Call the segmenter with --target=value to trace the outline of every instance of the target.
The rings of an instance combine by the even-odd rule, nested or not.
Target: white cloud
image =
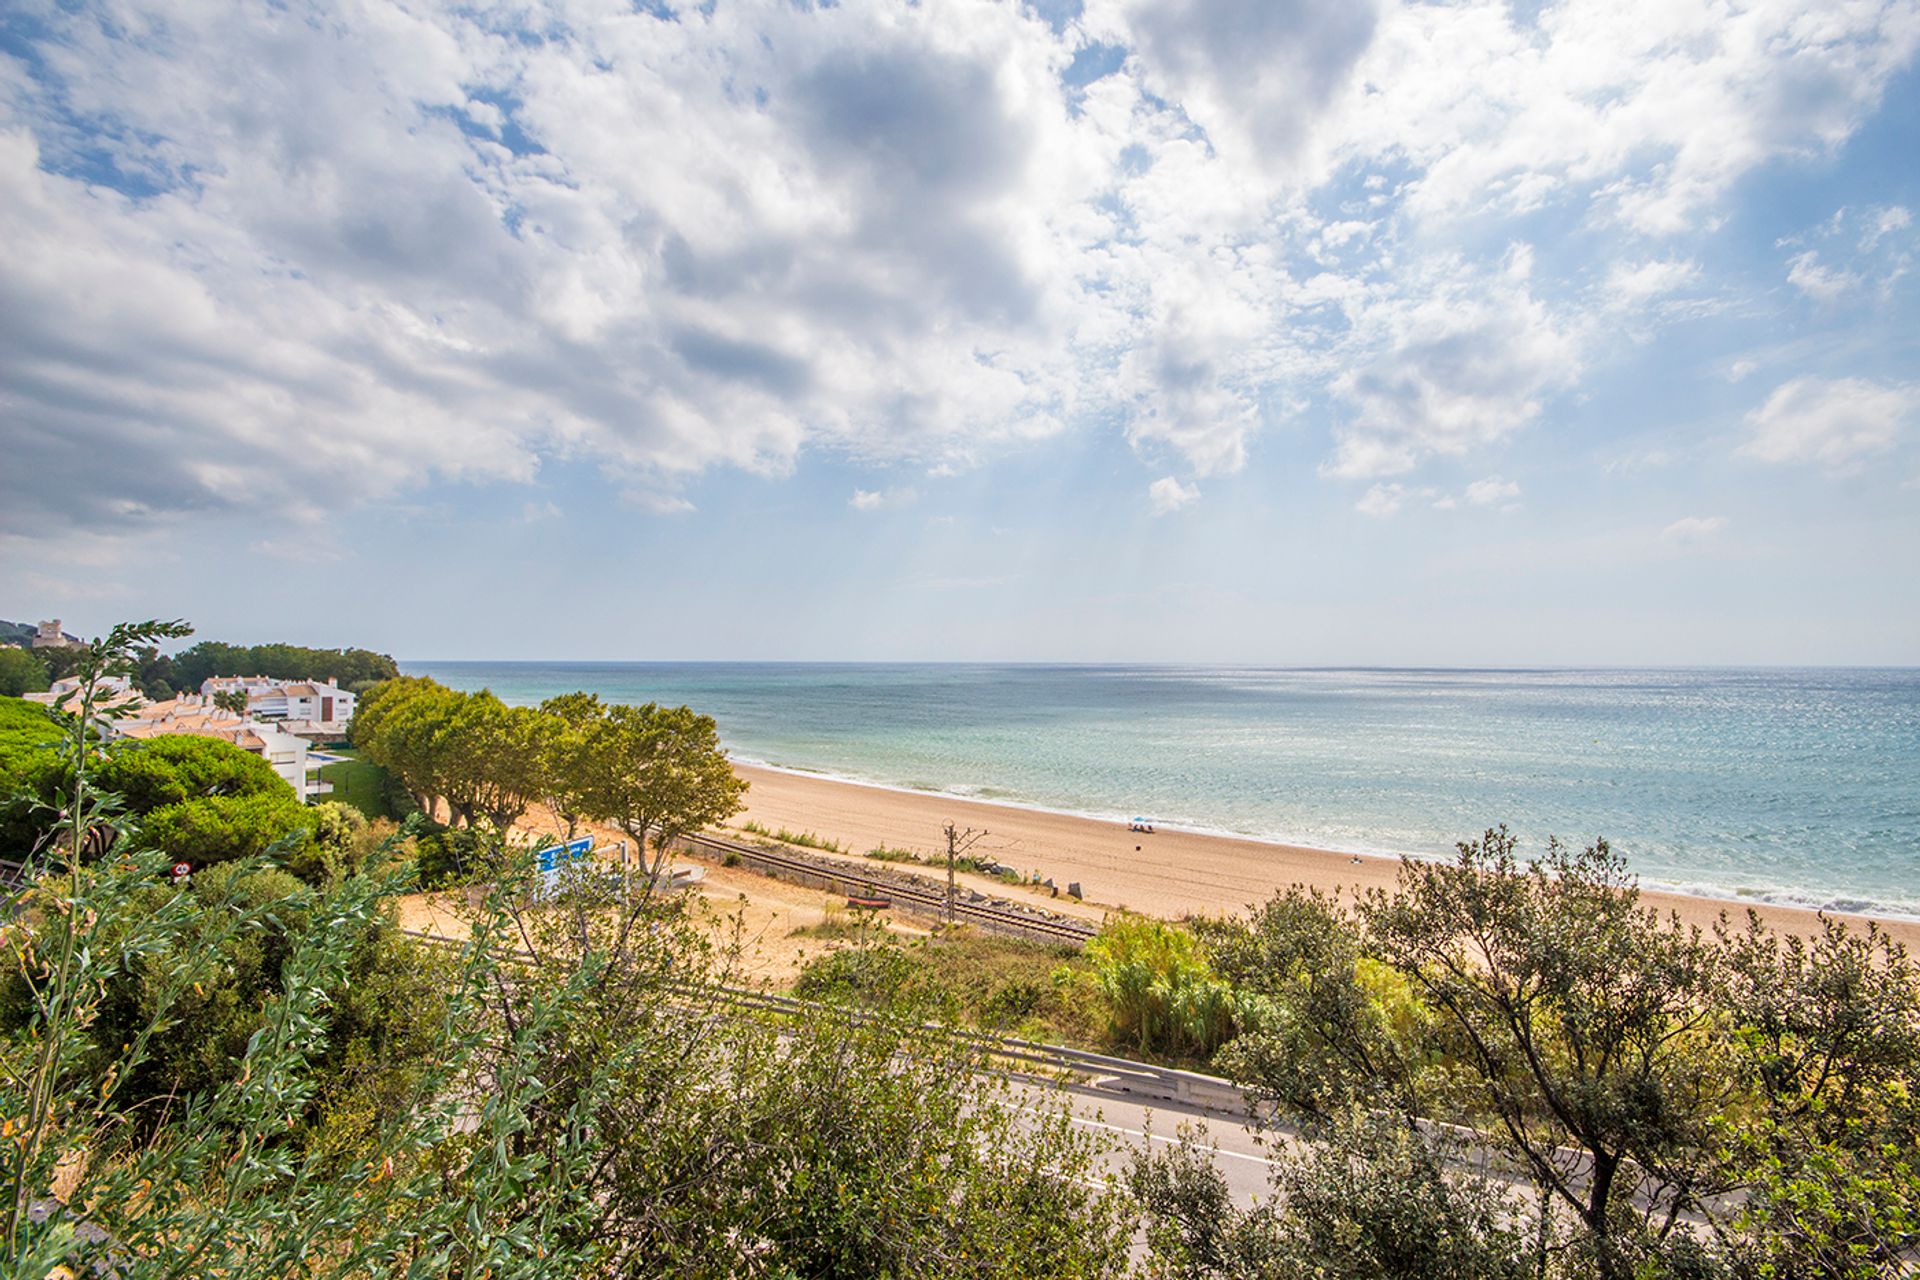
[[[1910,59],[1920,30],[1908,3],[1866,3],[1846,8],[1756,5],[1734,10],[1707,0],[1570,0],[1534,11],[1483,0],[1455,5],[1396,5],[1384,14],[1377,39],[1355,76],[1367,89],[1349,108],[1357,145],[1369,149],[1394,141],[1421,171],[1414,181],[1415,207],[1439,213],[1524,212],[1577,191],[1594,197],[1596,211],[1648,234],[1668,234],[1713,220],[1715,203],[1734,181],[1775,155],[1832,151],[1878,102],[1883,87]]]
[[[1788,280],[1802,293],[1818,302],[1833,303],[1859,287],[1862,282],[1857,275],[1820,264],[1816,251],[1809,250],[1795,256],[1789,263]]]
[[[694,503],[678,495],[645,489],[631,489],[622,494],[624,501],[661,516],[671,516],[691,514],[697,510]]]
[[[969,0],[688,6],[667,22],[639,9],[559,0],[530,9],[372,0],[317,20],[300,6],[50,5],[0,80],[0,396],[0,526],[149,529],[229,509],[269,510],[322,493],[375,502],[436,479],[530,481],[549,457],[595,463],[639,506],[681,512],[688,480],[715,467],[783,475],[810,449],[870,464],[963,470],[1066,430],[1117,426],[1151,466],[1201,478],[1242,468],[1260,434],[1330,397],[1338,412],[1326,473],[1368,481],[1499,443],[1579,382],[1607,306],[1532,279],[1527,248],[1488,261],[1452,248],[1460,218],[1497,244],[1510,217],[1553,206],[1602,235],[1636,234],[1600,292],[1621,306],[1696,287],[1701,269],[1660,237],[1713,224],[1733,183],[1771,158],[1832,152],[1862,120],[1920,40],[1910,0],[1727,9],[1713,0],[1564,0],[1537,12],[1491,0],[1439,6],[1372,0],[1095,0],[1057,29],[1028,7]],[[1116,72],[1067,87],[1061,77],[1089,39],[1126,46]],[[1904,232],[1905,209],[1885,209],[1873,235]]]
[[[1688,287],[1699,279],[1701,271],[1697,261],[1678,259],[1654,259],[1634,264],[1616,263],[1609,272],[1605,289],[1612,304],[1624,308],[1638,307],[1652,300]]]
[[[1805,376],[1780,385],[1761,406],[1745,415],[1751,434],[1738,453],[1769,463],[1811,462],[1835,469],[1850,467],[1866,456],[1891,450],[1920,406],[1920,383],[1881,384],[1859,379],[1828,380]]]
[[[1604,471],[1610,475],[1625,475],[1667,467],[1675,461],[1674,455],[1666,449],[1657,447],[1628,453],[1609,460],[1604,464]]]
[[[1318,140],[1315,125],[1348,84],[1356,63],[1372,44],[1380,5],[1373,0],[1087,0],[1081,21],[1093,35],[1132,46],[1134,72],[1148,91],[1179,106],[1218,151],[1238,161],[1283,171]]]
[[[910,505],[918,499],[918,491],[909,487],[890,487],[884,490],[873,491],[856,488],[849,502],[849,506],[858,511],[873,511]]]
[[[1201,495],[1197,485],[1184,485],[1174,477],[1168,476],[1154,481],[1149,487],[1148,491],[1151,514],[1161,516],[1177,511],[1195,502]]]
[[[1355,509],[1361,513],[1376,518],[1384,518],[1394,515],[1404,503],[1408,495],[1408,490],[1403,484],[1396,483],[1376,483],[1370,487],[1356,504]]]
[[[1728,520],[1721,516],[1702,517],[1691,516],[1676,520],[1661,531],[1660,537],[1662,541],[1680,547],[1696,547],[1717,536],[1728,525]]]
[[[1416,293],[1377,302],[1355,320],[1378,354],[1334,379],[1334,390],[1356,409],[1353,418],[1336,433],[1336,450],[1324,469],[1334,476],[1363,479],[1408,472],[1428,455],[1456,455],[1497,441],[1537,418],[1546,395],[1573,382],[1580,368],[1579,344],[1570,327],[1532,293],[1529,280],[1532,255],[1524,245],[1512,249],[1498,272],[1480,273],[1454,258]]]
[[[1518,497],[1521,491],[1519,484],[1493,476],[1472,482],[1466,487],[1465,496],[1470,503],[1477,506],[1485,506],[1512,500]]]
[[[1910,228],[1913,223],[1912,213],[1903,206],[1891,206],[1876,210],[1872,222],[1862,238],[1860,247],[1864,251],[1870,251],[1876,248],[1883,239]]]

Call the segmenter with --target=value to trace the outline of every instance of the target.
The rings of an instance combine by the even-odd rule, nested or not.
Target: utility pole
[[[971,828],[961,831],[950,821],[943,827],[947,848],[947,876],[946,921],[948,926],[954,925],[957,894],[955,874],[957,858],[988,833],[984,830],[976,831]]]

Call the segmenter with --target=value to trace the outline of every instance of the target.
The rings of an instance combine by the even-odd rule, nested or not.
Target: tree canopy
[[[164,673],[176,688],[196,689],[211,676],[258,675],[282,679],[335,680],[344,687],[394,678],[400,673],[392,656],[358,648],[333,649],[313,648],[283,643],[237,645],[204,640],[171,657],[172,672]]]
[[[551,699],[538,708],[508,707],[488,691],[461,694],[422,677],[404,677],[378,685],[360,702],[350,733],[366,758],[392,771],[426,811],[444,805],[451,821],[469,826],[482,819],[504,835],[535,801],[545,803],[570,836],[585,819],[607,822],[629,835],[645,867],[649,848],[657,853],[679,837],[737,813],[746,784],[735,775],[720,744],[716,722],[685,707],[607,705],[591,694],[577,693]]]
[[[105,757],[96,776],[102,789],[116,793],[131,811],[141,814],[194,799],[218,796],[237,797],[268,794],[293,798],[291,788],[264,759],[221,739],[177,734],[119,744]]]
[[[365,700],[355,739],[468,820],[456,843],[495,883],[455,904],[467,927],[458,945],[423,946],[394,927],[391,899],[414,884],[404,832],[385,837],[339,806],[304,807],[210,743],[105,744],[94,717],[0,705],[0,765],[16,746],[61,824],[26,868],[0,954],[0,1269],[10,1274],[364,1277],[878,1277],[1416,1280],[1892,1280],[1913,1275],[1920,1219],[1920,972],[1892,938],[1832,921],[1807,939],[1770,931],[1754,915],[1703,932],[1653,914],[1604,842],[1525,859],[1503,828],[1463,845],[1452,863],[1404,862],[1397,884],[1352,900],[1291,889],[1244,918],[1181,922],[1115,919],[1052,992],[1094,1001],[1134,1051],[1208,1056],[1297,1129],[1269,1147],[1272,1195],[1245,1202],[1195,1135],[1151,1135],[1117,1183],[1097,1161],[1104,1139],[1047,1093],[1008,1081],[984,1039],[954,1032],[929,956],[869,939],[817,961],[798,1019],[741,998],[743,932],[695,902],[582,877],[553,895],[528,895],[529,859],[502,838],[528,797],[556,796],[655,849],[740,802],[712,721],[683,708],[609,706],[579,694],[533,709],[398,679]],[[126,626],[80,655],[92,707],[109,664],[169,625]],[[494,755],[533,775],[474,769]]]
[[[583,794],[587,815],[613,824],[633,839],[644,870],[653,874],[674,839],[735,814],[748,785],[736,775],[720,747],[715,721],[683,707],[666,708],[650,703],[638,707],[614,705],[587,729],[584,754],[588,767]],[[645,857],[650,841],[657,855],[650,864]]]
[[[1902,947],[1871,925],[1863,934],[1829,919],[1816,939],[1782,938],[1754,917],[1704,933],[1649,911],[1622,862],[1602,840],[1576,852],[1551,842],[1544,856],[1523,862],[1505,829],[1464,844],[1452,863],[1404,862],[1397,887],[1373,892],[1353,907],[1294,889],[1245,920],[1214,924],[1206,930],[1217,969],[1260,1008],[1215,1061],[1313,1132],[1378,1170],[1429,1156],[1404,1150],[1383,1165],[1353,1117],[1386,1113],[1471,1126],[1535,1193],[1531,1203],[1502,1212],[1535,1223],[1528,1236],[1540,1271],[1550,1251],[1561,1274],[1604,1277],[1682,1274],[1874,1278],[1894,1276],[1920,1233],[1920,975]]]
[[[24,693],[45,691],[49,686],[49,675],[46,664],[32,650],[11,645],[0,645],[0,697],[18,697]]]

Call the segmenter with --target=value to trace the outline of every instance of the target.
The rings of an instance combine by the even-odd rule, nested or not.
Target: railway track
[[[724,862],[729,857],[737,858],[741,865],[779,878],[818,885],[856,897],[878,892],[891,900],[895,907],[916,914],[945,918],[948,903],[943,889],[901,885],[896,879],[860,874],[856,868],[839,869],[824,859],[801,858],[760,846],[740,843],[701,834],[680,838],[685,851]],[[990,931],[1077,947],[1085,944],[1097,931],[1097,927],[1018,908],[958,899],[954,904],[955,918]]]

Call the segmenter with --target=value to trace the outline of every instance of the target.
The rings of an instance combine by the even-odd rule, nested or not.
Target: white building
[[[104,708],[126,704],[137,706],[145,701],[134,687],[130,676],[102,676],[98,682],[96,705]],[[51,706],[60,705],[62,699],[78,693],[82,682],[75,678],[63,678],[53,682],[47,691],[22,694],[23,699]]]
[[[237,677],[212,677],[203,682],[200,693],[209,698],[218,693],[242,690],[248,695],[248,715],[256,719],[286,722],[283,727],[289,731],[315,736],[344,733],[345,725],[352,717],[357,700],[354,694],[338,687],[337,682],[289,681],[257,676]]]
[[[267,761],[303,803],[332,791],[332,785],[316,777],[320,764],[309,764],[307,740],[272,724],[239,716],[197,696],[187,695],[170,701],[147,705],[128,718],[109,722],[113,736],[144,740],[172,734],[220,738]]]

